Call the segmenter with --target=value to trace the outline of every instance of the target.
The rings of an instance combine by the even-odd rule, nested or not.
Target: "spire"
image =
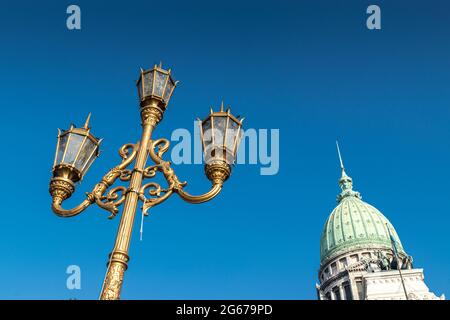
[[[343,163],[342,156],[340,150],[338,141],[336,141],[336,145],[339,159],[340,163],[341,172],[342,172],[339,182],[340,187],[343,188],[343,182],[347,181],[350,182],[350,190],[352,187],[352,178],[347,175],[345,171],[345,168]]]
[[[340,167],[342,172],[341,180],[345,179],[350,178],[351,181],[351,178],[347,176],[343,162],[340,150],[338,141],[336,139],[336,145],[339,159],[340,163]]]
[[[353,181],[351,177],[346,174],[345,169],[343,162],[342,157],[340,150],[338,141],[336,141],[336,145],[339,159],[340,163],[341,172],[341,177],[339,180],[339,185],[342,191],[338,196],[337,199],[338,203],[339,202],[344,198],[348,196],[354,196],[358,198],[361,198],[359,192],[353,191]]]

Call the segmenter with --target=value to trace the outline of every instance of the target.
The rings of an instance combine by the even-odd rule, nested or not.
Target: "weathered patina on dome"
[[[320,253],[322,265],[341,254],[360,249],[379,248],[391,249],[392,245],[390,235],[391,234],[396,244],[397,249],[400,254],[405,253],[400,240],[393,226],[385,216],[377,209],[366,202],[362,201],[359,192],[353,191],[352,179],[346,173],[341,163],[342,172],[342,176],[339,182],[342,192],[337,196],[338,205],[332,212],[326,222],[321,237]]]

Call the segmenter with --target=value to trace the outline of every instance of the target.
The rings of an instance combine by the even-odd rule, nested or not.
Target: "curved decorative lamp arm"
[[[175,190],[182,199],[190,203],[196,204],[206,202],[212,199],[219,194],[222,188],[224,181],[227,180],[231,173],[231,167],[224,161],[218,161],[205,165],[205,173],[208,178],[212,182],[212,186],[210,190],[206,193],[198,196],[191,195],[183,190],[183,188],[177,189]]]
[[[163,154],[169,149],[170,143],[167,139],[162,138],[160,139],[150,141],[148,152],[149,156],[155,164],[144,169],[144,177],[149,178],[154,177],[158,171],[162,172],[168,184],[168,189],[163,189],[157,182],[151,182],[142,186],[139,192],[139,197],[143,202],[143,213],[148,216],[147,212],[150,208],[162,203],[170,197],[176,189],[182,188],[187,182],[180,182],[170,165],[171,163],[162,159]],[[149,197],[144,196],[147,190]],[[157,152],[154,151],[158,148]]]
[[[149,147],[149,155],[156,165],[148,167],[144,172],[154,172],[155,169],[162,172],[168,184],[168,188],[164,189],[158,184],[154,182],[148,183],[142,187],[139,193],[140,195],[140,199],[144,202],[143,209],[145,215],[149,209],[161,203],[170,197],[174,193],[176,193],[184,200],[193,204],[205,202],[210,200],[219,194],[222,188],[223,182],[227,179],[230,174],[231,170],[228,164],[224,163],[219,167],[222,169],[208,165],[205,167],[207,176],[213,183],[212,187],[207,193],[197,196],[191,195],[184,190],[184,188],[187,184],[187,182],[181,182],[171,167],[171,162],[162,159],[163,154],[169,149],[170,143],[167,139],[162,138],[157,140],[152,141]],[[150,197],[145,197],[145,191],[148,191]],[[217,174],[217,170],[222,170],[222,174]]]
[[[186,182],[181,183],[170,166],[171,163],[162,159],[163,154],[169,149],[170,143],[167,139],[160,139],[152,141],[149,148],[149,155],[156,165],[157,169],[162,172],[169,185],[168,189],[163,197],[150,200],[144,201],[144,212],[168,198],[168,196],[174,192],[178,194],[183,200],[195,204],[209,201],[220,193],[223,184],[229,177],[231,173],[231,166],[234,162],[240,138],[240,132],[243,119],[239,119],[230,114],[230,110],[224,111],[222,102],[221,108],[219,112],[213,112],[212,109],[210,115],[205,120],[200,122],[200,129],[203,148],[206,162],[205,169],[205,174],[212,183],[211,189],[203,195],[192,195],[185,191]]]
[[[71,209],[67,210],[68,209],[63,209],[61,205],[63,201],[67,198],[67,195],[73,193],[74,189],[69,182],[65,183],[60,180],[58,181],[53,181],[51,187],[52,190],[50,191],[53,198],[52,205],[52,209],[55,214],[61,217],[71,217],[77,215],[83,211],[93,203],[93,199],[88,196],[82,203],[75,207]],[[70,188],[72,190],[67,190]]]
[[[219,194],[222,188],[222,184],[213,184],[211,188],[207,193],[200,195],[191,195],[183,190],[184,189],[180,189],[176,191],[181,198],[187,202],[194,204],[197,204],[209,201]]]
[[[59,131],[57,148],[53,170],[53,177],[50,183],[50,193],[53,199],[52,204],[52,209],[54,213],[61,217],[71,217],[81,213],[94,202],[103,208],[111,212],[113,217],[117,212],[117,206],[124,202],[124,187],[119,187],[112,189],[105,197],[104,194],[109,187],[119,178],[123,180],[127,180],[129,176],[129,170],[125,170],[132,162],[136,156],[138,148],[138,144],[126,144],[119,149],[119,154],[122,158],[122,162],[107,173],[98,184],[96,184],[92,191],[87,193],[87,199],[72,209],[62,209],[62,202],[70,197],[75,190],[75,184],[80,181],[92,163],[98,155],[98,148],[101,140],[97,139],[91,134],[88,126],[89,116],[84,128],[76,128],[72,125],[70,129],[62,133]],[[122,197],[115,202],[112,202],[119,197],[118,192],[122,192]]]

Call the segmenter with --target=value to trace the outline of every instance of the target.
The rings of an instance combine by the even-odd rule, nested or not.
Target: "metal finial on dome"
[[[338,141],[336,141],[336,145],[339,159],[340,163],[340,167],[342,172],[342,175],[339,181],[340,186],[341,184],[344,180],[349,180],[351,183],[352,181],[351,177],[350,177],[346,174],[345,169],[343,162],[342,157],[340,150]]]
[[[344,198],[348,196],[354,196],[360,198],[361,198],[359,192],[353,191],[353,183],[352,178],[347,175],[345,171],[345,168],[343,163],[342,156],[340,150],[338,141],[336,141],[336,145],[341,168],[342,172],[341,178],[339,180],[339,185],[342,191],[338,196],[337,199],[338,203],[339,202]]]
[[[340,162],[340,166],[343,171],[344,169],[344,167],[342,157],[341,155],[338,141],[336,139],[336,144],[338,155]]]

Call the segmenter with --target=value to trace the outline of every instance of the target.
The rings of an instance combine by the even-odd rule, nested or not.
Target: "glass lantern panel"
[[[219,146],[224,146],[225,131],[226,127],[226,123],[227,117],[225,116],[215,116],[213,117],[214,137],[214,145]]]
[[[211,144],[212,140],[211,122],[211,118],[207,118],[202,124],[203,141],[206,148]]]
[[[142,98],[142,77],[140,77],[137,83],[137,86],[139,98],[143,99]]]
[[[59,144],[57,152],[57,155],[56,164],[60,164],[62,160],[63,155],[67,144],[68,134],[59,137]]]
[[[168,100],[169,101],[173,87],[174,87],[174,85],[171,79],[169,77],[169,82],[168,80],[167,85],[164,93],[164,97],[163,97],[167,104]]]
[[[229,120],[226,137],[226,147],[233,152],[234,150],[235,143],[239,128],[239,124],[230,118]]]
[[[141,98],[143,98],[152,94],[153,82],[153,71],[149,72],[144,74],[144,96]]]
[[[87,162],[84,167],[81,168],[82,172],[83,176],[84,175],[92,164],[94,160],[95,160],[97,156],[97,152],[92,153],[92,151],[88,156]],[[98,146],[94,147],[97,148],[98,148]]]
[[[156,73],[155,84],[154,95],[156,95],[160,97],[162,97],[164,92],[164,88],[166,84],[166,80],[168,76],[169,75],[159,72]]]
[[[74,160],[77,155],[82,143],[85,136],[77,134],[71,133],[70,136],[68,143],[67,150],[64,159],[64,163],[69,164],[73,164]]]
[[[82,147],[82,149],[79,154],[78,157],[75,162],[75,167],[79,170],[81,171],[86,163],[87,163],[90,157],[94,152],[97,147],[97,146],[93,141],[88,138],[87,138]]]

